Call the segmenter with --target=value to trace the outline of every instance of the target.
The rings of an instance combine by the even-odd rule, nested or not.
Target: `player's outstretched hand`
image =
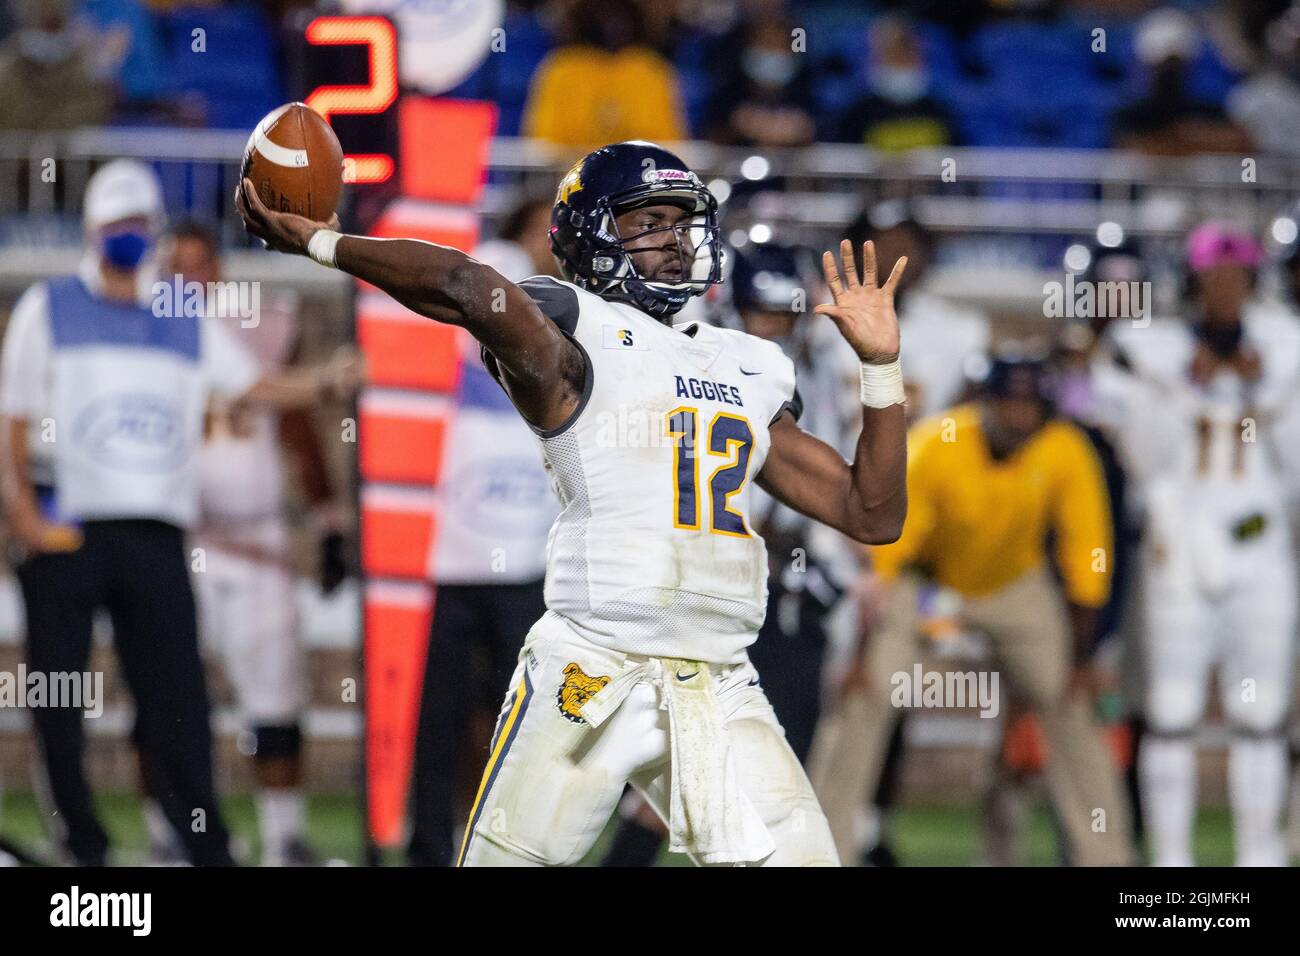
[[[267,247],[273,250],[294,254],[305,255],[311,235],[321,229],[337,230],[341,227],[336,213],[328,222],[316,222],[295,214],[272,211],[264,205],[249,179],[244,178],[235,191],[235,205],[249,233],[263,240]]]
[[[833,297],[833,304],[818,305],[813,312],[828,315],[864,363],[886,364],[897,359],[900,345],[898,322],[894,307],[894,296],[907,262],[907,257],[900,257],[883,287],[877,285],[876,261],[873,241],[867,241],[863,248],[864,277],[859,280],[851,242],[843,240],[840,247],[843,275],[837,265],[833,253],[828,251],[823,254],[823,265],[826,281]]]

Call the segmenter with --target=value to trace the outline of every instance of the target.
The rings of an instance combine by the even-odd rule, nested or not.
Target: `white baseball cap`
[[[136,160],[120,159],[110,162],[96,171],[89,181],[84,200],[83,223],[87,229],[93,229],[128,218],[146,217],[160,224],[164,214],[161,186],[155,173],[150,167]]]
[[[1186,60],[1195,55],[1201,44],[1197,22],[1184,11],[1172,8],[1156,9],[1142,19],[1137,28],[1135,39],[1136,52],[1143,63],[1154,66],[1159,64],[1169,57],[1176,57]]]

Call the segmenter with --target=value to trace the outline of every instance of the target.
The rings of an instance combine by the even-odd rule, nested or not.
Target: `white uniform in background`
[[[982,313],[919,289],[911,289],[901,299],[899,313],[900,336],[908,358],[904,368],[905,383],[916,398],[908,401],[915,406],[909,412],[918,419],[935,414],[956,404],[967,380],[968,361],[986,356],[990,340],[990,327],[987,317]]]
[[[434,492],[440,505],[431,576],[436,584],[520,584],[538,581],[544,574],[547,533],[559,509],[537,445],[530,430],[502,390],[483,367],[478,341],[463,331],[461,374],[456,410],[444,442],[443,476]],[[532,275],[531,259],[519,243],[493,239],[474,249],[474,258],[492,267],[514,283]]]
[[[299,630],[289,536],[284,513],[284,469],[276,411],[210,405],[209,433],[198,454],[201,519],[196,543],[205,550],[203,570],[195,575],[204,643],[220,655],[226,675],[236,694],[242,717],[249,727],[294,725],[306,704],[306,668]],[[297,336],[297,295],[285,293],[265,298],[256,327],[241,328],[239,318],[217,318],[259,363],[265,373],[286,365]]]
[[[1127,361],[1129,372],[1113,369],[1101,386],[1144,525],[1142,556],[1146,620],[1147,680],[1145,716],[1152,733],[1143,741],[1140,766],[1144,804],[1157,865],[1190,865],[1196,787],[1194,734],[1204,715],[1210,672],[1217,666],[1222,705],[1231,731],[1229,778],[1238,863],[1245,865],[1281,865],[1286,861],[1279,825],[1286,771],[1284,724],[1291,700],[1296,606],[1296,568],[1290,521],[1300,469],[1300,327],[1287,317],[1253,309],[1244,319],[1245,338],[1262,356],[1262,374],[1254,384],[1222,366],[1204,387],[1191,381],[1188,370],[1195,348],[1194,334],[1183,324],[1163,323],[1144,329],[1118,327],[1113,335]]]
[[[770,448],[769,426],[794,398],[794,367],[776,345],[735,331],[702,325],[669,328],[629,305],[607,302],[566,282],[532,278],[521,285],[586,354],[591,373],[574,419],[551,433],[538,433],[564,509],[550,531],[545,592],[548,611],[528,634],[501,717],[459,860],[468,865],[575,863],[589,851],[630,781],[669,823],[671,848],[710,863],[760,862],[779,865],[837,861],[829,832],[807,779],[785,740],[745,652],[765,618],[767,553],[750,524],[751,488]]]

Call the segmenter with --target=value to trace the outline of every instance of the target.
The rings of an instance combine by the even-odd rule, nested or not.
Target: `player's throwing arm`
[[[452,248],[410,239],[377,239],[339,234],[337,216],[327,223],[267,209],[247,178],[236,191],[235,204],[249,232],[265,241],[269,249],[309,257],[373,284],[413,311],[437,321],[464,327],[493,354],[511,399],[525,419],[538,429],[550,429],[564,422],[577,406],[584,376],[583,356],[524,292],[493,269]]]

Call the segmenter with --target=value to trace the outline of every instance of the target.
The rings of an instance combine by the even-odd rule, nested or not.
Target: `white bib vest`
[[[185,527],[194,523],[197,507],[193,454],[200,439],[204,404],[203,381],[198,369],[201,340],[200,321],[193,316],[159,317],[140,305],[111,302],[91,295],[78,278],[55,280],[48,285],[53,392],[55,512],[66,520],[118,518],[153,518]]]

